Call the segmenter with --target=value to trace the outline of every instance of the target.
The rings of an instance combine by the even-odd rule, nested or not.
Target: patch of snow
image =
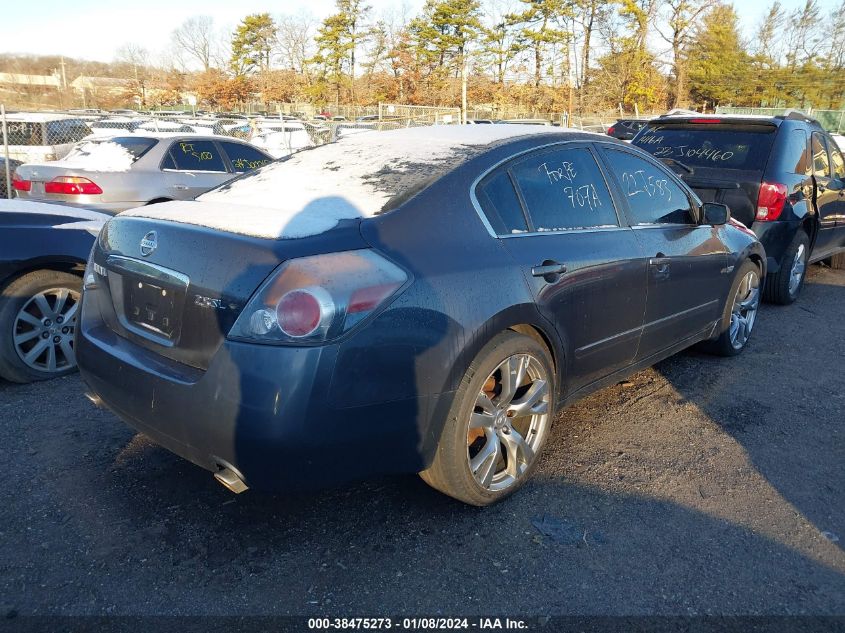
[[[124,147],[117,143],[106,140],[100,140],[95,142],[89,141],[82,141],[76,145],[70,153],[60,161],[54,162],[53,165],[91,171],[108,172],[122,172],[129,171],[135,159],[133,155]]]
[[[17,199],[0,199],[0,213],[27,213],[51,215],[75,218],[81,220],[105,223],[113,216],[107,214],[72,206],[60,204],[28,201]]]
[[[119,217],[135,216],[204,226],[242,235],[272,239],[294,239],[323,233],[335,227],[341,220],[362,218],[361,212],[342,197],[327,196],[311,202],[298,213],[275,213],[266,208],[257,208],[237,203],[214,201],[172,201],[125,211]]]
[[[343,219],[375,216],[394,196],[421,186],[446,172],[492,143],[514,137],[536,134],[554,134],[555,130],[540,126],[492,125],[488,126],[438,126],[414,128],[344,137],[333,143],[298,152],[287,159],[274,163],[198,197],[196,202],[172,202],[133,209],[120,214],[193,224],[235,233],[271,239],[294,238],[317,234],[330,229]]]

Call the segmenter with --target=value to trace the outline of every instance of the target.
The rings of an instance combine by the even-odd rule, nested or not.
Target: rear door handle
[[[671,258],[660,256],[649,259],[649,265],[656,267],[664,267],[668,266],[671,260]]]
[[[186,185],[180,184],[175,184],[177,185],[172,185],[172,189],[180,191],[186,191],[190,188]]]

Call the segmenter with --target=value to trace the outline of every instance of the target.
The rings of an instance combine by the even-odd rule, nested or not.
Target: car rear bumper
[[[165,358],[115,334],[97,318],[86,318],[83,300],[83,317],[77,332],[76,353],[82,377],[96,396],[123,420],[169,450],[212,472],[223,466],[234,466],[250,487],[268,490],[324,486],[383,473],[417,472],[425,468],[429,459],[421,450],[432,416],[445,416],[453,394],[403,399],[341,409],[332,407],[331,387],[337,347],[278,347],[226,341],[215,354],[207,370],[202,371]]]

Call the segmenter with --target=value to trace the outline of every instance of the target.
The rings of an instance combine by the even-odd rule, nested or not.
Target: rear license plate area
[[[176,288],[159,283],[153,283],[146,278],[135,275],[127,275],[124,279],[124,312],[129,322],[156,335],[172,340],[177,332],[180,319],[181,306],[184,304],[185,290]]]
[[[109,286],[116,315],[121,326],[130,332],[169,347],[175,346],[180,334],[182,318],[189,282],[188,277],[178,272],[130,258],[111,256],[107,261]]]

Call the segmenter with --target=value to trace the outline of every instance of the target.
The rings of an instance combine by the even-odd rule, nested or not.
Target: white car
[[[23,162],[42,162],[60,159],[66,155],[76,143],[91,134],[91,127],[81,118],[62,114],[42,113],[13,113],[7,115],[7,127],[9,158]]]
[[[845,152],[845,135],[840,134],[836,133],[831,133],[831,136],[834,140],[841,151]]]
[[[313,147],[315,144],[305,125],[301,122],[291,121],[265,121],[258,121],[258,128],[250,140],[253,145],[262,149],[275,158],[288,156],[302,149]]]

